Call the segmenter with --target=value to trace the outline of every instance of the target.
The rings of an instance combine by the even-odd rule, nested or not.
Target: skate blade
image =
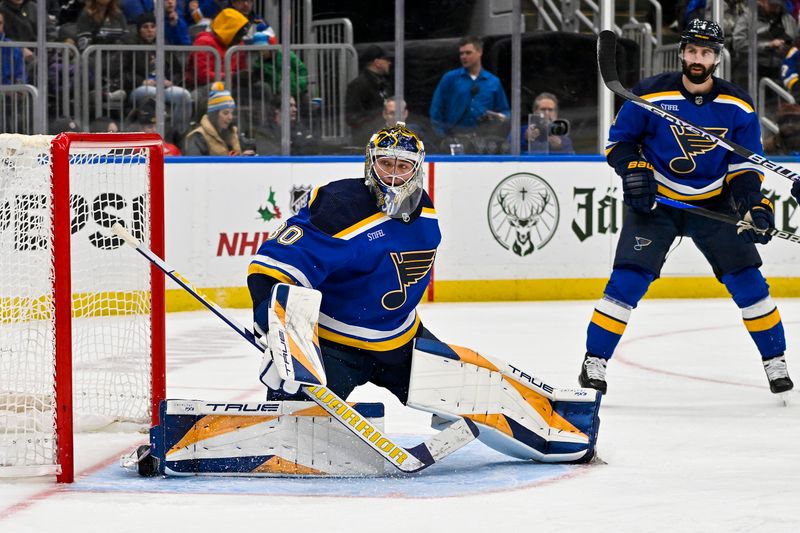
[[[791,391],[784,391],[786,392],[778,393],[779,406],[780,405],[787,407],[790,405],[790,395]]]

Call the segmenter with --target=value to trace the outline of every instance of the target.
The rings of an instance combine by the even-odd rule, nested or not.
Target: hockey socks
[[[624,268],[615,268],[612,273],[603,296],[596,306],[587,330],[586,349],[591,354],[606,359],[611,357],[625,330],[632,311],[644,295],[655,276],[650,273],[639,270]]]
[[[744,324],[756,345],[763,359],[769,359],[785,353],[786,346],[784,330],[778,309],[769,294],[767,282],[757,268],[750,267],[736,273],[723,276],[722,280],[737,305],[741,310]]]

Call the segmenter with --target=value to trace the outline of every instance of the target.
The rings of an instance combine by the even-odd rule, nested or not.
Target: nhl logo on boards
[[[557,197],[551,186],[539,176],[525,172],[513,174],[503,179],[495,188],[490,197],[488,207],[488,221],[491,232],[497,242],[506,249],[521,257],[526,256],[543,247],[552,239],[558,225],[560,209]]]
[[[290,209],[294,215],[298,214],[301,209],[307,205],[308,201],[308,194],[312,189],[312,185],[304,186],[294,186],[294,184],[290,190]]]

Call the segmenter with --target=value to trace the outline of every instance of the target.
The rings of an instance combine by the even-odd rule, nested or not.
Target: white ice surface
[[[147,439],[143,434],[118,433],[78,435],[76,447],[78,482],[72,487],[57,486],[51,479],[0,481],[0,532],[267,532],[303,530],[357,533],[371,531],[425,532],[499,531],[564,532],[800,532],[800,397],[792,392],[789,407],[784,408],[770,392],[756,350],[741,323],[740,313],[731,300],[645,300],[634,313],[623,342],[608,368],[609,394],[602,402],[598,451],[607,464],[570,467],[518,489],[497,490],[497,478],[483,495],[480,477],[458,496],[413,498],[404,495],[375,497],[372,491],[336,498],[334,483],[329,496],[291,496],[260,493],[262,479],[251,480],[253,492],[220,495],[212,489],[177,491],[141,491],[142,480],[128,488],[124,481],[115,490],[93,489],[88,481],[118,456]],[[505,359],[560,386],[574,386],[584,350],[585,330],[594,302],[568,302],[423,305],[421,312],[425,325],[441,339]],[[259,355],[207,312],[168,315],[168,397],[232,400],[263,400],[263,391],[256,378]],[[408,410],[384,391],[370,385],[357,390],[350,399],[386,403],[386,428],[391,434],[427,434],[429,415]],[[800,379],[800,300],[778,300],[789,340],[788,364],[796,379]],[[235,309],[235,315],[248,324],[248,312]],[[154,488],[166,480],[151,479]]]

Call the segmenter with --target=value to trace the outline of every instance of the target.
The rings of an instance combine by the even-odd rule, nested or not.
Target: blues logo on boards
[[[503,179],[495,188],[490,197],[488,207],[488,223],[495,240],[504,248],[521,257],[529,255],[537,249],[543,248],[552,238],[558,226],[560,210],[557,197],[551,186],[542,178],[534,174],[522,172],[513,174]]]

